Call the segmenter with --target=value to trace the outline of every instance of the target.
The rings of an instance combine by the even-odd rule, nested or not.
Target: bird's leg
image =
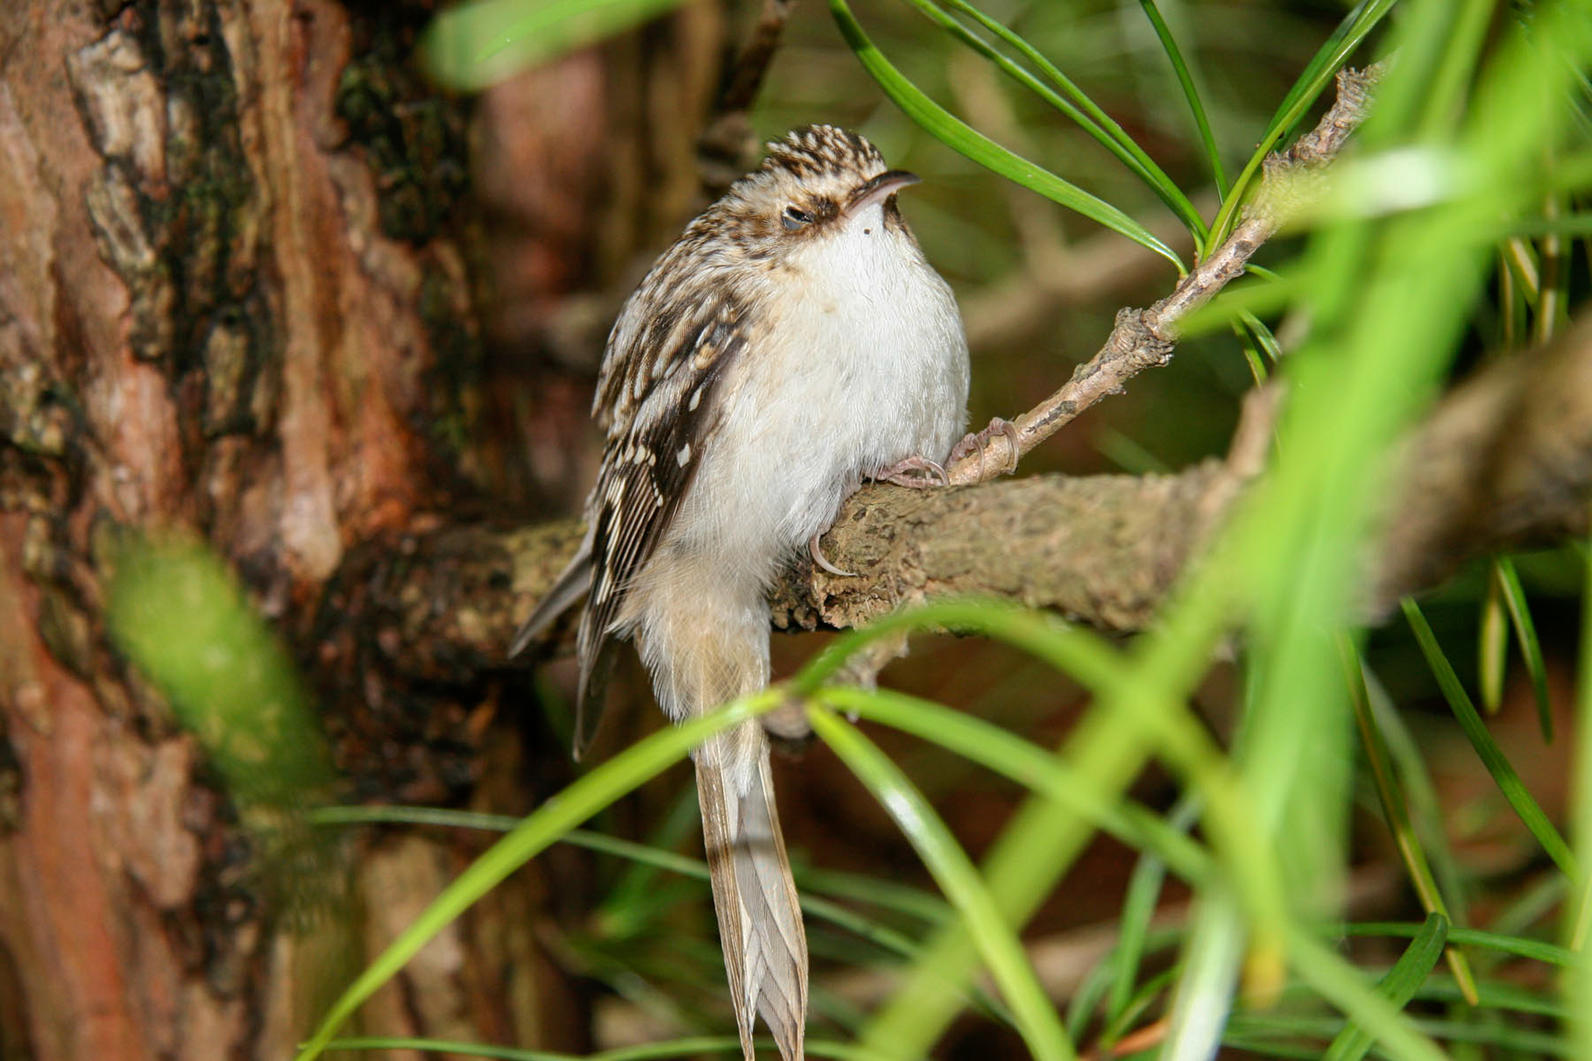
[[[979,456],[981,473],[984,454],[990,439],[998,435],[1004,435],[1009,439],[1011,446],[1011,459],[1007,467],[1001,472],[1008,475],[1017,469],[1019,457],[1019,437],[1015,425],[1004,419],[995,416],[985,428],[978,432],[968,434],[952,448],[948,463],[954,464],[970,456],[976,451]]]
[[[908,488],[917,489],[948,485],[949,479],[943,465],[929,458],[913,454],[873,473],[870,478],[876,481],[884,481]],[[809,554],[815,566],[831,574],[841,577],[855,577],[855,573],[838,568],[822,554],[820,540],[826,529],[812,535],[808,543]]]
[[[949,481],[944,466],[934,460],[918,455],[914,455],[902,459],[887,467],[881,469],[871,476],[875,481],[885,481],[904,487],[917,489],[947,485]]]

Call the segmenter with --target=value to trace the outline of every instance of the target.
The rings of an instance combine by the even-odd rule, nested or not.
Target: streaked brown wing
[[[581,665],[575,736],[577,756],[590,740],[602,711],[603,673],[609,642],[631,582],[651,558],[672,523],[710,441],[717,408],[714,392],[724,370],[746,347],[745,315],[725,290],[707,292],[687,313],[661,313],[655,323],[669,322],[669,329],[661,333],[650,326],[635,331],[636,339],[668,342],[657,360],[641,358],[642,347],[634,347],[628,363],[606,364],[598,403],[609,400],[610,437],[588,512],[592,527],[591,588],[576,641]]]

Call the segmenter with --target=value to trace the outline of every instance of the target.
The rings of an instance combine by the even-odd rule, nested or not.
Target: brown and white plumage
[[[618,638],[635,640],[663,710],[678,722],[762,687],[769,681],[767,588],[779,569],[832,520],[842,499],[861,481],[915,455],[942,460],[963,430],[968,382],[967,350],[953,296],[922,255],[895,206],[894,192],[916,178],[887,169],[878,151],[860,136],[816,125],[771,145],[767,160],[691,223],[630,296],[609,338],[593,411],[608,437],[580,554],[515,639],[514,653],[584,591],[590,592],[579,626],[578,752],[594,730],[610,648]],[[713,740],[694,753],[716,907],[739,1031],[749,1059],[754,1015],[761,1012],[787,1061],[801,1056],[808,984],[805,937],[776,814],[765,737],[750,722]]]

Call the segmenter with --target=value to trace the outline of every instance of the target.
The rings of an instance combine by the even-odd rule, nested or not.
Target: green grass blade
[[[1423,654],[1456,718],[1505,798],[1548,855],[1571,880],[1580,880],[1576,861],[1568,845],[1523,784],[1514,768],[1492,737],[1437,642],[1435,636],[1416,603],[1407,597],[1401,604]]]
[[[1202,145],[1206,153],[1219,198],[1226,198],[1228,186],[1218,147],[1205,110],[1193,71],[1185,60],[1174,36],[1154,0],[1140,0],[1140,4],[1151,24],[1173,68],[1190,109]]]
[[[1070,118],[1150,187],[1168,208],[1184,222],[1199,244],[1206,235],[1206,224],[1190,200],[1128,133],[1057,67],[1019,35],[964,0],[948,0],[947,7],[977,22],[1024,58],[1061,90],[1065,99],[948,14],[933,0],[906,0],[915,8],[973,50],[996,64],[1004,73]]]
[[[1361,0],[1343,19],[1315,54],[1292,86],[1275,112],[1262,139],[1274,141],[1295,124],[1326,87],[1351,54],[1399,0]]]
[[[1183,972],[1181,965],[1174,965],[1150,977],[1138,986],[1121,1013],[1106,1026],[1101,1037],[1102,1044],[1116,1045],[1144,1021],[1146,1013],[1177,983]]]
[[[974,865],[930,805],[893,762],[853,726],[825,708],[809,707],[807,714],[816,734],[826,743],[888,811],[946,895],[961,914],[984,961],[1012,1011],[1029,1050],[1043,1061],[1074,1058],[1075,1054],[1055,1010],[1040,985],[1018,939],[1003,916]],[[870,1048],[890,1053],[891,1043],[871,1043]]]
[[[1498,566],[1499,558],[1493,558],[1478,625],[1478,652],[1477,679],[1482,709],[1490,716],[1495,715],[1501,707],[1507,676],[1508,646],[1508,632],[1507,614]]]
[[[349,1051],[366,1050],[432,1052],[492,1059],[496,1061],[572,1061],[573,1056],[565,1053],[432,1038],[393,1036],[361,1036],[333,1040],[326,1045],[328,1050]],[[711,1050],[717,1048],[719,1040],[703,1037],[694,1041],[699,1050]]]
[[[1574,956],[1568,949],[1546,942],[1481,930],[1451,926],[1448,931],[1448,939],[1451,944],[1490,950],[1566,968],[1574,962]],[[1342,926],[1343,934],[1349,936],[1385,936],[1411,938],[1420,931],[1421,925],[1405,922],[1356,922]]]
[[[1582,621],[1578,664],[1571,804],[1572,831],[1583,864],[1592,865],[1592,553],[1586,553],[1582,603]],[[1575,959],[1562,985],[1564,1004],[1577,1017],[1569,1023],[1569,1037],[1578,1057],[1592,1057],[1592,946],[1587,945],[1592,929],[1592,875],[1574,881],[1574,894],[1563,917],[1563,937]]]
[[[866,690],[848,685],[822,689],[816,699],[827,707],[882,723],[931,741],[1064,804],[1131,847],[1150,851],[1174,867],[1187,881],[1198,882],[1211,879],[1215,872],[1209,855],[1193,840],[1137,805],[1108,798],[1086,782],[1056,756],[992,724],[930,701],[889,690]]]
[[[1180,962],[1182,971],[1168,1018],[1169,1027],[1162,1056],[1174,1059],[1214,1057],[1231,1009],[1244,956],[1246,937],[1244,917],[1230,890],[1219,888],[1205,891],[1195,911]]]
[[[1549,1017],[1560,1020],[1569,1019],[1569,1010],[1539,990],[1496,980],[1480,984],[1478,1002],[1465,1004],[1489,1010],[1514,1012]],[[1456,1003],[1465,1001],[1457,984],[1434,974],[1415,994],[1417,1000]]]
[[[1399,0],[1363,0],[1341,20],[1337,29],[1317,52],[1276,111],[1253,153],[1225,198],[1211,229],[1213,242],[1224,239],[1234,225],[1243,199],[1266,157],[1277,145],[1279,140],[1300,118],[1331,81],[1350,55]]]
[[[1395,1006],[1401,1008],[1408,1004],[1444,953],[1448,922],[1440,913],[1430,913],[1424,925],[1394,966],[1379,983],[1376,991]],[[1361,1061],[1372,1045],[1375,1038],[1357,1024],[1351,1023],[1332,1041],[1323,1061]]]
[[[654,733],[575,781],[554,799],[543,804],[467,867],[355,980],[334,1003],[316,1031],[299,1052],[296,1061],[309,1061],[320,1056],[337,1029],[380,987],[393,977],[418,951],[479,898],[523,864],[609,804],[682,759],[706,737],[777,706],[784,693],[773,689],[737,701],[718,712]]]
[[[1022,804],[991,847],[983,865],[993,895],[1006,919],[1015,924],[1025,923],[1078,858],[1094,831],[1069,807],[1047,796],[1035,795]],[[902,990],[875,1017],[866,1034],[870,1040],[898,1044],[902,1053],[917,1057],[926,1056],[958,1013],[953,985],[970,980],[977,955],[964,924],[953,922],[940,931],[928,946],[928,955],[909,975]],[[1116,713],[1101,705],[1092,710],[1067,738],[1062,754],[1099,793],[1121,793],[1141,770],[1150,753],[1150,739],[1136,727],[1122,725]]]
[[[1259,314],[1274,314],[1286,309],[1308,291],[1310,285],[1296,272],[1261,283],[1231,283],[1209,303],[1193,312],[1179,323],[1179,334],[1185,340],[1229,327]],[[1251,268],[1246,271],[1257,277],[1262,276],[1262,271]],[[1275,276],[1268,270],[1264,270],[1268,276]]]
[[[593,920],[615,935],[629,936],[648,931],[649,927],[642,923],[656,893],[657,871],[663,868],[638,859],[631,859],[592,913]],[[700,831],[700,818],[694,786],[683,786],[675,796],[668,811],[645,839],[644,846],[652,850],[674,853],[683,842],[693,841]]]
[[[1565,237],[1578,237],[1592,235],[1592,212],[1565,213],[1556,217],[1531,217],[1507,220],[1478,235],[1486,242],[1492,242],[1509,236],[1531,238],[1553,235]]]
[[[1405,723],[1404,717],[1361,658],[1360,669],[1373,721],[1394,766],[1404,801],[1442,894],[1449,905],[1451,941],[1458,929],[1466,924],[1467,874],[1462,870],[1445,828],[1442,802],[1431,776],[1420,744]],[[1562,878],[1556,876],[1550,879],[1562,886]],[[1507,931],[1498,927],[1495,920],[1494,930]]]
[[[971,598],[938,601],[882,616],[861,629],[855,629],[835,639],[792,679],[793,691],[808,696],[836,675],[845,662],[869,643],[903,631],[947,629],[989,637],[1021,649],[1096,692],[1125,689],[1131,680],[1127,660],[1098,634],[1003,600]]]
[[[1117,957],[1115,950],[1104,956],[1081,980],[1069,999],[1065,1014],[1065,1025],[1072,1040],[1076,1042],[1083,1041],[1096,1010],[1107,994],[1114,979]]]
[[[1496,1056],[1533,1059],[1560,1058],[1575,1059],[1579,1056],[1573,1052],[1573,1046],[1560,1035],[1549,1032],[1534,1031],[1499,1023],[1483,1024],[1436,1020],[1424,1020],[1416,1023],[1422,1030],[1456,1044],[1473,1044],[1496,1047],[1497,1051],[1455,1053],[1461,1056],[1477,1057]]]
[[[900,73],[871,42],[843,0],[830,0],[831,11],[849,48],[890,99],[917,124],[951,148],[992,171],[1085,216],[1166,258],[1182,275],[1186,270],[1177,253],[1121,210],[990,140],[942,108]]]
[[[419,824],[509,832],[524,820],[508,816],[439,808],[400,806],[340,806],[317,809],[307,816],[312,824],[333,825],[392,823]],[[576,828],[560,837],[558,841],[705,882],[710,879],[706,862],[673,851]],[[921,947],[906,936],[835,903],[811,893],[812,881],[804,878],[798,899],[804,911],[816,918],[829,922],[910,961],[920,956]],[[998,1014],[1002,1008],[986,997],[973,999]]]
[[[694,1057],[706,1054],[739,1057],[741,1053],[739,1039],[727,1036],[697,1036],[583,1054],[574,1054],[427,1038],[389,1037],[370,1036],[335,1040],[327,1045],[330,1050],[396,1050],[490,1058],[496,1061],[653,1061],[657,1059]],[[886,1057],[851,1044],[820,1040],[808,1040],[803,1044],[807,1056],[845,1061],[886,1061]],[[760,1041],[759,1046],[772,1051],[772,1041]]]
[[[1495,562],[1503,596],[1533,688],[1539,719],[1539,724],[1545,741],[1552,742],[1554,733],[1551,700],[1548,687],[1545,663],[1527,598],[1513,560],[1508,557],[1500,557]]]
[[[1383,734],[1371,709],[1360,657],[1346,636],[1340,636],[1339,644],[1355,717],[1370,772],[1389,827],[1417,895],[1429,916],[1441,916],[1446,929],[1453,920],[1433,873],[1423,845],[1412,823],[1402,786],[1398,782]],[[1473,973],[1465,956],[1456,948],[1448,951],[1449,966],[1472,1004],[1476,1003],[1477,989]]]
[[[166,697],[178,722],[195,737],[231,795],[246,805],[275,812],[295,810],[329,790],[335,775],[313,704],[288,653],[250,603],[222,559],[205,546],[187,541],[130,537],[117,548],[115,574],[108,587],[106,625],[111,640]]]
[[[1290,963],[1298,977],[1378,1041],[1380,1052],[1397,1061],[1447,1061],[1444,1053],[1383,995],[1365,983],[1361,972],[1337,954],[1300,929],[1290,935]]]
[[[1425,88],[1423,104],[1425,111],[1421,125],[1416,131],[1417,136],[1431,135],[1446,130],[1462,118],[1464,110],[1464,97],[1469,87],[1497,5],[1497,0],[1465,0],[1454,5],[1457,13],[1453,30],[1448,34]]]
[[[658,16],[678,5],[683,0],[473,0],[443,9],[431,20],[418,46],[424,68],[437,83],[453,91],[476,92],[516,72],[591,43]]]
[[[1233,326],[1242,344],[1246,359],[1257,387],[1265,384],[1270,376],[1270,367],[1279,363],[1282,355],[1281,348],[1270,328],[1250,311],[1241,311]]]
[[[868,905],[920,920],[927,925],[942,925],[954,918],[954,913],[940,896],[918,887],[893,880],[884,880],[863,874],[810,867],[798,871],[797,876],[804,887],[835,898]]]
[[[1118,942],[1115,954],[1115,974],[1107,1001],[1106,1016],[1108,1027],[1120,1024],[1134,999],[1135,988],[1151,922],[1157,909],[1165,877],[1165,861],[1146,850],[1140,857],[1130,879],[1118,920],[1119,924]],[[1199,801],[1186,795],[1168,817],[1169,825],[1180,832],[1192,826],[1198,817]]]
[[[319,825],[408,824],[474,829],[497,832],[508,832],[524,820],[513,816],[432,807],[399,805],[340,805],[314,809],[306,815],[308,822]]]
[[[1135,155],[1146,168],[1159,172],[1158,168],[1135,140],[1086,93],[1053,63],[1025,39],[1005,25],[964,0],[945,0],[950,8],[977,22],[981,26],[995,35],[1029,62],[1067,96],[1086,117],[1094,129],[1114,140],[1126,151]]]

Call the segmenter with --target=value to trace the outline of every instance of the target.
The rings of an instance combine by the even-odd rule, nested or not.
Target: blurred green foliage
[[[107,608],[108,631],[114,643],[167,699],[182,726],[195,735],[228,789],[247,810],[280,811],[303,807],[329,798],[333,772],[318,722],[291,660],[245,597],[222,561],[203,545],[175,539],[131,538],[117,552]]]
[[[621,31],[678,6],[683,0],[467,0],[442,10],[432,22],[421,43],[420,52],[425,71],[441,86],[454,91],[478,91],[516,72]]]

